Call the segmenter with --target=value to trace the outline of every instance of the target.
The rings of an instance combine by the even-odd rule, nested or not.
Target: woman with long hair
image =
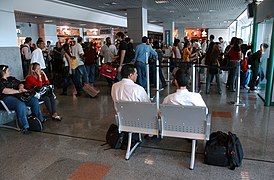
[[[208,65],[207,71],[206,88],[206,94],[209,94],[210,92],[210,85],[211,79],[215,76],[216,78],[218,90],[219,95],[220,94],[222,94],[221,83],[220,84],[219,69],[220,66],[219,61],[220,51],[217,45],[213,42],[212,41],[209,45],[208,49],[205,56],[205,64]]]
[[[33,63],[32,65],[31,63],[29,75],[26,78],[26,80],[25,85],[27,89],[32,89],[35,87],[41,87],[44,85],[50,85],[50,82],[44,71],[41,70],[40,67],[39,63]],[[44,101],[48,111],[52,118],[52,119],[61,121],[62,117],[57,114],[56,107],[55,98],[53,94],[51,92],[49,95],[45,94],[40,97],[42,101],[43,100]]]

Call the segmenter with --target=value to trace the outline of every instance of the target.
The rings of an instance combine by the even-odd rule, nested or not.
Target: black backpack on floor
[[[43,130],[43,126],[40,120],[34,116],[33,115],[29,115],[27,118],[29,126],[29,130],[31,131],[42,132]]]
[[[232,170],[236,169],[234,168],[240,166],[244,155],[243,151],[242,146],[238,137],[234,134],[230,132],[228,132],[228,141],[227,148],[228,152],[229,168]]]
[[[107,132],[106,136],[106,140],[107,144],[109,144],[111,148],[118,149],[127,149],[128,139],[128,133],[124,132],[119,133],[118,128],[118,126],[114,124],[111,124]],[[133,133],[132,136],[132,146],[137,142],[139,141],[139,135],[135,133]]]
[[[227,150],[227,134],[223,132],[219,131],[218,132],[214,132],[210,135],[210,139],[206,144],[205,151],[204,156],[205,154],[205,160],[204,158],[205,163],[211,165],[222,166],[224,167],[228,165]]]
[[[205,152],[205,163],[210,165],[223,166],[229,166],[230,169],[233,170],[241,165],[244,153],[239,139],[236,135],[230,132],[227,134],[223,132],[219,131],[217,132],[213,132],[210,136],[210,140],[206,143]]]

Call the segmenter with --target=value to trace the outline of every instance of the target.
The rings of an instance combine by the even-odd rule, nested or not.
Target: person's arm
[[[121,50],[120,61],[119,60],[120,63],[118,68],[118,72],[122,71],[121,70],[124,59],[126,52],[126,50]]]
[[[3,94],[16,94],[21,92],[18,90],[13,89],[9,88],[4,88],[2,91]]]
[[[50,82],[47,76],[44,71],[41,71],[41,75],[40,75],[42,79],[42,83],[44,83],[46,85],[50,85]],[[40,77],[39,76],[39,78],[40,78]]]
[[[176,63],[178,60],[176,51],[176,47],[174,45],[172,48],[173,55],[174,53],[174,55]]]

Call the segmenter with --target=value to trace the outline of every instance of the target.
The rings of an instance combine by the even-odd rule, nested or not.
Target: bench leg
[[[7,125],[0,125],[0,128],[5,128],[14,130],[19,131],[20,131],[20,128]]]
[[[131,155],[137,147],[141,142],[137,142],[134,146],[134,147],[131,148],[132,133],[130,131],[128,134],[128,143],[125,159],[128,160],[129,159]],[[139,133],[139,137],[140,139],[140,135]]]
[[[192,140],[192,149],[191,156],[190,169],[193,170],[194,168],[195,157],[196,145],[196,140]]]

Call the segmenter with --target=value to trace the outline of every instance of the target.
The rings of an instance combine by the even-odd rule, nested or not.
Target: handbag
[[[104,76],[113,80],[114,80],[117,74],[117,68],[110,64],[109,64],[105,63],[107,64],[102,64],[102,66],[100,70],[100,75]]]
[[[14,96],[20,100],[24,102],[26,102],[30,100],[31,98],[35,96],[36,92],[34,91],[25,91],[27,92],[23,92],[14,94],[12,95]]]
[[[43,96],[55,96],[54,91],[54,86],[52,85],[44,85],[42,86],[35,86],[33,89],[36,93],[40,95],[40,97]]]

